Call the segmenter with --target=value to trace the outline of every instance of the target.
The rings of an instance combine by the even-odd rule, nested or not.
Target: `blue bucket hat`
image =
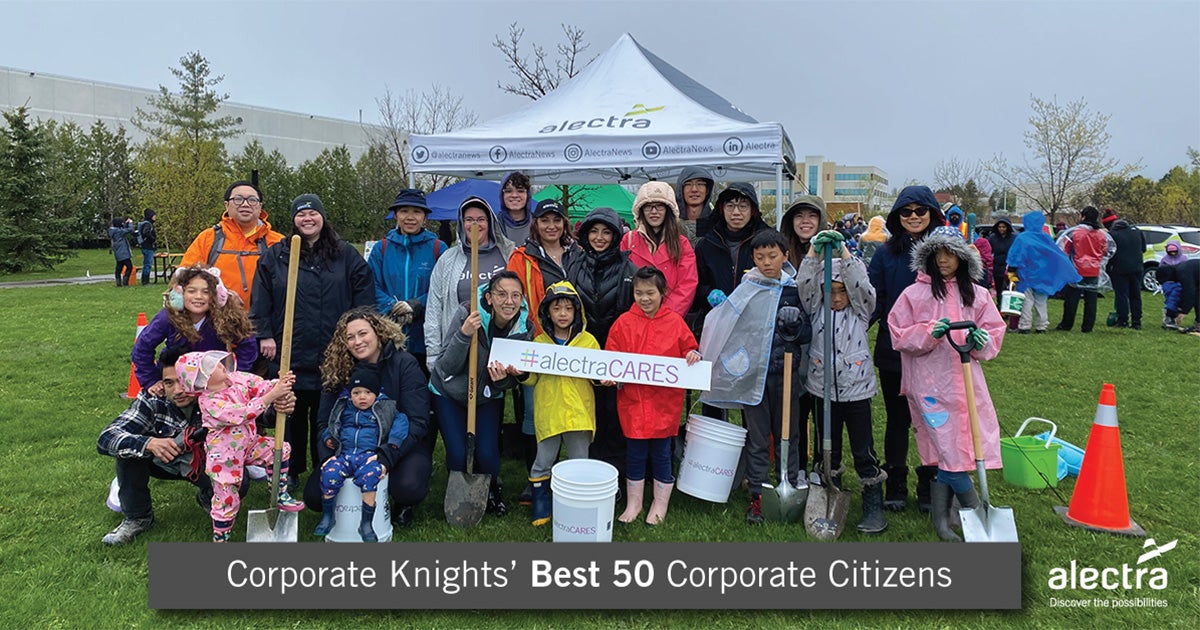
[[[427,205],[425,194],[419,189],[403,189],[397,195],[392,204],[388,207],[389,213],[385,218],[392,219],[396,216],[394,210],[399,207],[414,207],[422,209],[427,215],[433,211]]]

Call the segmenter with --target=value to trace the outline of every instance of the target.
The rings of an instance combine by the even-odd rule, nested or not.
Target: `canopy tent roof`
[[[632,209],[635,195],[619,185],[611,184],[609,185],[581,185],[569,186],[569,195],[573,202],[568,217],[573,224],[585,218],[595,207],[611,207],[631,229],[634,224]],[[534,195],[534,199],[539,201],[550,198],[561,201],[559,188],[555,186],[548,186]]]
[[[539,184],[572,183],[617,183],[629,181],[665,180],[673,182],[682,167],[699,165],[711,168],[719,181],[775,179],[779,165],[785,173],[794,173],[794,147],[779,123],[760,123],[638,44],[627,32],[609,49],[557,89],[521,109],[467,129],[435,135],[412,135],[409,140],[412,171],[467,177],[497,177],[519,169]]]
[[[442,188],[426,195],[426,203],[432,211],[428,219],[442,221],[447,220],[458,221],[458,209],[467,198],[473,196],[482,198],[492,206],[494,212],[500,199],[500,184],[495,181],[468,179]],[[394,212],[389,211],[386,219],[394,219]]]

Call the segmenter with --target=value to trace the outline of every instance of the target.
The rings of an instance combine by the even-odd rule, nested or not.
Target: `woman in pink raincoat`
[[[900,352],[902,367],[902,392],[909,402],[921,464],[938,466],[936,481],[931,486],[932,521],[936,532],[942,540],[962,541],[949,525],[951,502],[956,495],[964,509],[980,505],[969,473],[976,468],[964,381],[959,354],[943,336],[951,335],[955,342],[971,344],[970,367],[986,465],[989,469],[1001,468],[998,421],[979,362],[995,357],[1000,349],[1006,325],[984,288],[971,281],[982,276],[982,264],[978,253],[953,229],[937,228],[914,248],[910,267],[917,272],[917,282],[903,291],[887,319],[895,349]],[[974,331],[949,330],[950,322],[971,320],[978,326]]]

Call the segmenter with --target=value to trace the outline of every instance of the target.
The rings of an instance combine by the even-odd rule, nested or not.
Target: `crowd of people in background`
[[[227,541],[247,481],[270,473],[260,440],[242,456],[214,457],[212,452],[270,425],[275,411],[289,414],[285,465],[277,476],[284,509],[301,509],[290,493],[302,492],[304,506],[323,514],[316,535],[330,532],[338,489],[349,479],[363,491],[362,538],[375,539],[369,522],[383,477],[394,523],[408,526],[427,494],[439,435],[448,471],[467,471],[467,404],[475,404],[475,470],[492,476],[485,511],[500,518],[509,512],[499,467],[505,399],[512,399],[528,475],[518,498],[535,526],[550,521],[549,473],[558,457],[600,459],[618,468],[626,505],[618,520],[632,523],[652,495],[647,524],[665,520],[674,482],[672,452],[680,445],[685,394],[680,389],[532,374],[486,359],[495,339],[507,339],[701,360],[699,349],[737,326],[761,331],[765,360],[750,388],[724,400],[716,393],[702,397],[704,415],[725,420],[728,408],[740,408],[749,437],[739,472],[751,494],[745,521],[762,522],[761,492],[770,475],[770,451],[789,427],[787,480],[797,487],[809,482],[807,421],[818,416],[828,394],[833,412],[831,466],[812,477],[841,485],[842,427],[847,431],[864,507],[859,531],[875,535],[888,528],[884,512],[908,509],[910,486],[940,539],[957,540],[949,519],[951,502],[978,504],[956,441],[962,439],[962,393],[927,388],[955,364],[946,336],[971,346],[974,362],[996,357],[1006,330],[1041,334],[1048,330],[1047,298],[1060,293],[1066,302],[1058,331],[1070,331],[1082,300],[1081,332],[1096,326],[1098,291],[1112,290],[1115,308],[1108,325],[1140,330],[1143,234],[1113,212],[1084,207],[1079,226],[1058,228],[1055,243],[1038,210],[1024,215],[1020,234],[1007,217],[998,217],[985,238],[970,234],[961,208],[942,204],[926,186],[905,187],[886,216],[830,218],[821,197],[800,195],[784,210],[778,231],[765,222],[755,187],[736,181],[721,189],[707,168],[683,168],[675,186],[654,180],[639,187],[633,203],[634,226],[625,225],[612,207],[591,208],[575,225],[557,200],[532,201],[530,178],[519,172],[503,178],[498,199],[467,198],[436,234],[428,228],[429,207],[422,190],[402,189],[387,210],[395,224],[365,257],[338,235],[318,195],[303,194],[291,201],[288,239],[270,224],[259,188],[246,180],[229,184],[220,221],[196,236],[167,285],[162,308],[139,335],[131,354],[142,393],[100,436],[98,450],[117,459],[116,502],[125,518],[102,542],[123,545],[154,524],[148,478],[185,479],[197,486],[197,500],[213,518],[213,541]],[[1162,327],[1185,331],[1184,314],[1196,311],[1200,261],[1188,260],[1172,242],[1158,270],[1166,301]],[[142,222],[115,218],[110,229],[117,287],[132,284],[132,238],[143,254],[142,284],[147,284],[156,247],[156,211],[145,209]],[[280,373],[292,235],[300,237],[289,372]],[[764,290],[778,296],[769,311],[729,314],[730,303]],[[886,414],[882,461],[874,450],[870,400],[881,390]],[[789,418],[781,410],[784,354],[795,364]],[[996,302],[1013,290],[1024,295],[1023,310],[1004,321]],[[982,413],[987,448],[997,440],[994,410]],[[982,411],[992,406],[980,371],[974,393]],[[909,485],[909,446],[914,439],[920,460]],[[949,330],[950,321],[976,321],[970,331]],[[832,333],[835,356],[814,342]],[[867,330],[878,323],[875,346],[869,351]],[[482,358],[468,375],[471,349]]]

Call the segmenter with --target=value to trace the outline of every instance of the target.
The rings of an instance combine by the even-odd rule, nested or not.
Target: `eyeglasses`
[[[654,210],[661,211],[665,212],[669,207],[664,203],[658,202],[651,202],[643,205],[642,208],[643,211],[649,211]]]
[[[244,204],[247,204],[252,207],[261,205],[261,199],[258,197],[252,197],[236,196],[228,199],[227,201],[231,202],[236,206],[240,206]]]
[[[907,208],[903,208],[898,212],[902,218],[908,218],[914,214],[918,217],[925,217],[928,212],[928,208],[922,207],[914,209]]]
[[[521,302],[523,295],[521,292],[502,292],[494,291],[490,293],[493,302],[506,303],[511,303],[509,302],[517,303]]]
[[[728,202],[723,205],[724,210],[744,213],[752,210],[752,204],[748,202]]]

